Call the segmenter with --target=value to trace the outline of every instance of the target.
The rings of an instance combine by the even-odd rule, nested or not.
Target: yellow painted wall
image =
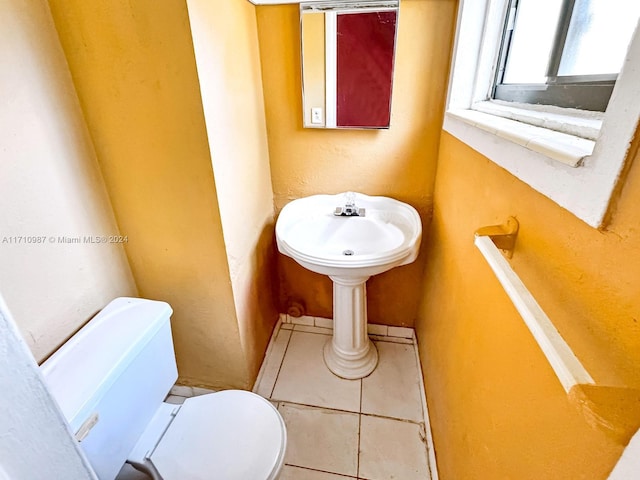
[[[610,225],[602,232],[590,227],[450,135],[442,133],[434,200],[434,217],[428,236],[426,279],[417,330],[440,475],[442,480],[565,479],[605,480],[623,448],[603,432],[590,426],[575,405],[571,403],[532,337],[482,257],[473,244],[473,231],[481,226],[501,223],[511,214],[520,221],[520,232],[511,264],[599,385],[640,387],[640,213],[640,164],[636,157]],[[622,417],[632,419],[628,409]]]
[[[129,236],[126,252],[141,296],[168,301],[174,309],[172,325],[181,383],[214,387],[248,387],[252,381],[241,343],[241,334],[237,319],[202,103],[186,2],[179,0],[156,1],[152,0],[50,0],[52,12],[97,153],[121,232]]]
[[[115,296],[136,295],[136,288],[122,246],[118,244],[63,243],[58,237],[65,237],[117,235],[118,230],[90,138],[47,4],[38,0],[7,0],[0,3],[0,156],[2,164],[0,180],[0,289],[35,359],[41,362]]]
[[[450,43],[455,5],[454,0],[402,0],[400,9],[390,130],[367,131],[302,129],[299,9],[297,5],[269,6],[258,7],[257,12],[271,169],[275,205],[277,212],[292,199],[319,193],[337,193],[350,190],[372,195],[387,195],[412,204],[420,212],[424,225],[429,225],[432,202],[432,193],[448,68]],[[414,264],[398,268],[368,280],[370,322],[412,326],[416,316],[425,256],[421,255]],[[303,299],[310,315],[332,317],[332,299],[331,282],[328,278],[308,272],[280,254],[278,258],[280,274],[280,307],[283,312],[289,299]]]
[[[258,44],[255,8],[249,1],[212,2],[208,0],[187,0],[210,150],[237,317],[239,325],[241,344],[253,378],[257,374],[269,339],[278,316],[272,291],[275,266],[273,198]]]

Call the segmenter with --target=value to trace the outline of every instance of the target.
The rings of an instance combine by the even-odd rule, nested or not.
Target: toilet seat
[[[150,457],[150,461],[164,480],[203,480],[207,479],[232,480],[274,480],[283,463],[286,446],[286,429],[281,417],[273,405],[263,398],[250,392],[238,390],[228,390],[187,399],[182,406]]]

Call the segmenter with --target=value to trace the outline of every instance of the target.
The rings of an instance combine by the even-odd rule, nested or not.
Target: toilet
[[[253,393],[239,390],[229,390],[188,398],[181,406],[163,402],[176,380],[177,372],[170,325],[171,307],[165,302],[123,297],[112,301],[48,359],[41,367],[45,381],[100,480],[113,480],[126,461],[156,480],[276,480],[282,467],[287,441],[285,423],[276,408],[267,400]]]

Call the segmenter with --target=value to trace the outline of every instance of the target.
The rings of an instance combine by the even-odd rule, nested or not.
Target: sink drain
[[[354,255],[354,251],[349,249],[342,251],[342,254],[346,256],[350,256]]]

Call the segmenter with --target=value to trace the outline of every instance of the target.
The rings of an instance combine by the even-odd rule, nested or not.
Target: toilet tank
[[[123,297],[112,301],[48,359],[41,366],[45,381],[80,443],[92,466],[101,480],[110,480],[115,478],[145,427],[178,378],[170,326],[171,307],[165,302]]]

